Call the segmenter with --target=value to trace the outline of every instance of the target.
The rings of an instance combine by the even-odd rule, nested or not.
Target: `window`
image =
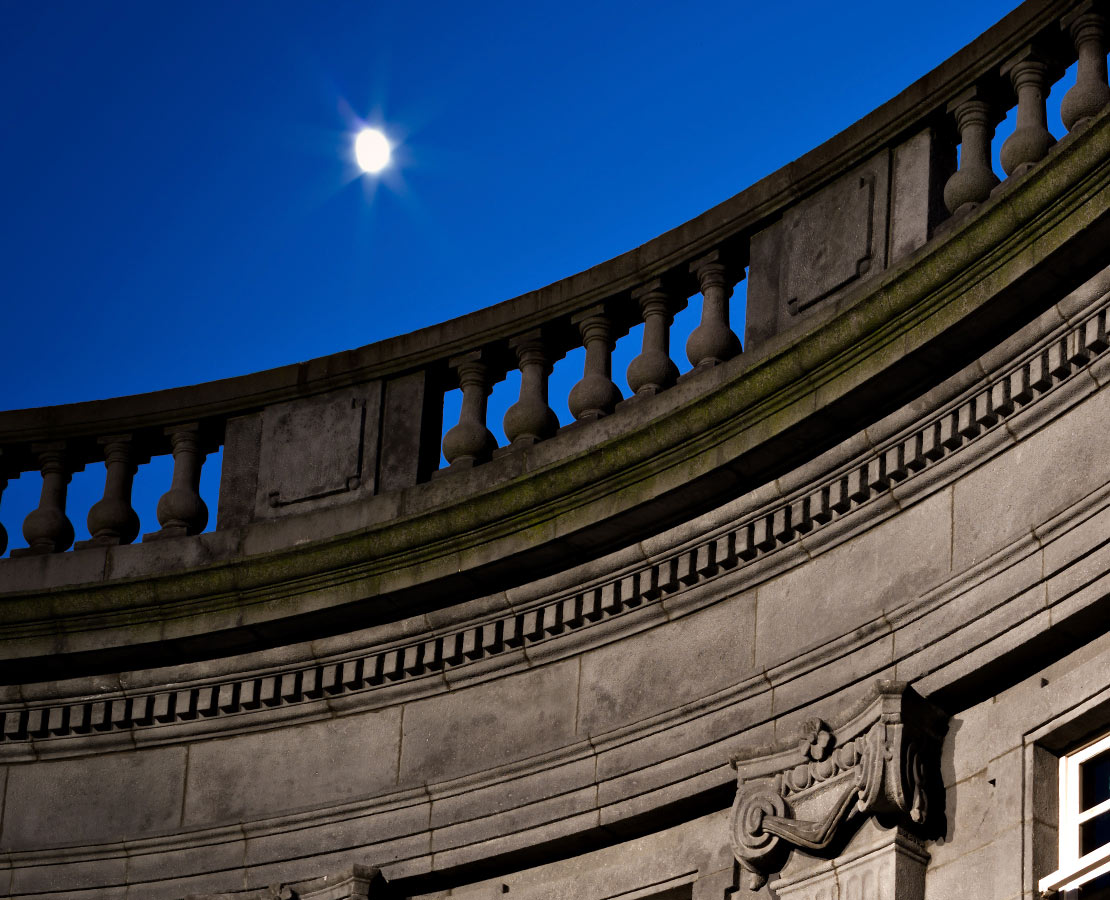
[[[1059,867],[1057,871],[1041,879],[1038,886],[1042,892],[1061,892],[1067,897],[1081,897],[1085,900],[1110,898],[1110,734],[1059,758]]]

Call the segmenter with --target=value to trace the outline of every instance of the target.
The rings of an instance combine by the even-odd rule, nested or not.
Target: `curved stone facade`
[[[1060,761],[1110,730],[1110,555],[1110,391],[1110,114],[1105,107],[1107,7],[1091,0],[1030,1],[906,92],[796,163],[642,248],[540,291],[411,335],[293,367],[157,394],[0,415],[0,480],[38,469],[45,487],[19,547],[0,566],[0,892],[19,898],[240,898],[489,897],[687,900],[1030,897],[1091,873],[1060,855],[1075,818],[1061,803]],[[138,464],[172,453],[175,477],[158,509],[161,530],[134,542],[129,480]],[[105,499],[89,512],[90,540],[73,547],[64,487],[73,470],[106,461]],[[571,406],[579,420],[556,429],[545,392],[552,361],[583,345],[587,361]],[[506,448],[491,446],[484,401],[491,385],[514,366],[523,372]],[[608,353],[637,321],[648,327],[630,378],[638,393],[617,402]],[[1043,141],[1043,93],[1078,58],[1064,137]],[[667,358],[671,316],[700,294],[702,313],[684,376]],[[224,459],[214,530],[205,531],[197,480],[206,453],[221,445]],[[992,124],[1015,104],[1022,133],[1006,143],[1004,181],[988,170]],[[729,296],[748,280],[744,348],[728,326]],[[458,423],[442,423],[442,392],[459,386],[465,397]]]

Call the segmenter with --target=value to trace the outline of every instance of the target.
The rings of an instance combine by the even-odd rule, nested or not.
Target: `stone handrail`
[[[909,256],[988,200],[999,182],[990,164],[993,128],[1016,105],[1018,127],[1000,150],[1008,182],[1024,177],[1052,152],[1054,140],[1045,121],[1045,95],[1076,59],[1077,80],[1064,97],[1061,115],[1069,132],[1081,131],[1109,102],[1106,69],[1108,7],[1100,0],[1030,0],[960,52],[879,109],[811,152],[720,205],[624,255],[534,292],[413,333],[307,362],[196,386],[93,402],[0,413],[0,490],[18,473],[38,470],[44,478],[40,503],[25,519],[26,548],[13,549],[12,556],[58,553],[70,549],[75,534],[66,509],[66,484],[86,464],[104,461],[107,472],[104,497],[87,512],[91,539],[76,548],[130,544],[140,528],[129,498],[135,468],[154,455],[174,455],[173,482],[158,504],[159,529],[142,540],[195,535],[207,526],[208,511],[197,490],[204,455],[225,446],[217,528],[236,528],[403,490],[430,480],[437,471],[441,445],[450,472],[476,468],[496,456],[523,451],[554,436],[560,426],[547,401],[547,378],[553,363],[575,348],[586,347],[584,373],[569,395],[569,409],[581,424],[605,418],[622,402],[640,403],[675,386],[679,374],[669,355],[668,330],[673,317],[696,292],[703,295],[701,322],[685,347],[695,375],[741,354],[740,342],[729,326],[729,299],[737,282],[748,279],[746,354],[813,316],[858,298],[855,288]],[[499,449],[486,425],[486,399],[493,386],[515,368],[522,372],[520,398],[504,417],[509,446]],[[615,342],[639,322],[645,323],[642,351],[629,367],[628,382],[637,395],[626,402],[611,378],[611,354]],[[443,394],[457,387],[464,393],[460,420],[442,436]],[[0,528],[0,554],[8,541]]]

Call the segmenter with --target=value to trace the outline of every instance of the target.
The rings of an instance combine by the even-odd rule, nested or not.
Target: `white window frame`
[[[1090,759],[1110,749],[1110,733],[1062,757],[1059,762],[1059,869],[1037,882],[1042,893],[1075,891],[1083,884],[1110,871],[1110,842],[1084,855],[1080,855],[1080,837],[1082,824],[1105,812],[1110,811],[1110,798],[1081,813],[1081,766]]]

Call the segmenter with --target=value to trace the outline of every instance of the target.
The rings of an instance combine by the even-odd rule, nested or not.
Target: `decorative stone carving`
[[[1078,62],[1076,83],[1066,93],[1061,104],[1061,119],[1069,132],[1087,121],[1103,109],[1110,101],[1110,89],[1108,85],[1106,37],[1107,21],[1106,15],[1099,10],[1106,8],[1100,0],[1089,0],[1064,18],[1061,26],[1069,31],[1078,55]]]
[[[803,736],[799,743],[799,749],[805,757],[816,762],[823,761],[830,753],[835,739],[827,725],[820,719],[809,719],[803,726]]]
[[[946,716],[902,682],[880,681],[865,708],[836,731],[817,718],[806,722],[800,741],[791,749],[755,759],[733,759],[738,775],[738,788],[730,818],[730,836],[735,857],[749,876],[749,886],[753,891],[765,884],[770,874],[779,870],[792,850],[798,849],[821,855],[861,817],[875,816],[919,834],[928,821],[930,796],[939,761],[939,745],[946,728]]]

